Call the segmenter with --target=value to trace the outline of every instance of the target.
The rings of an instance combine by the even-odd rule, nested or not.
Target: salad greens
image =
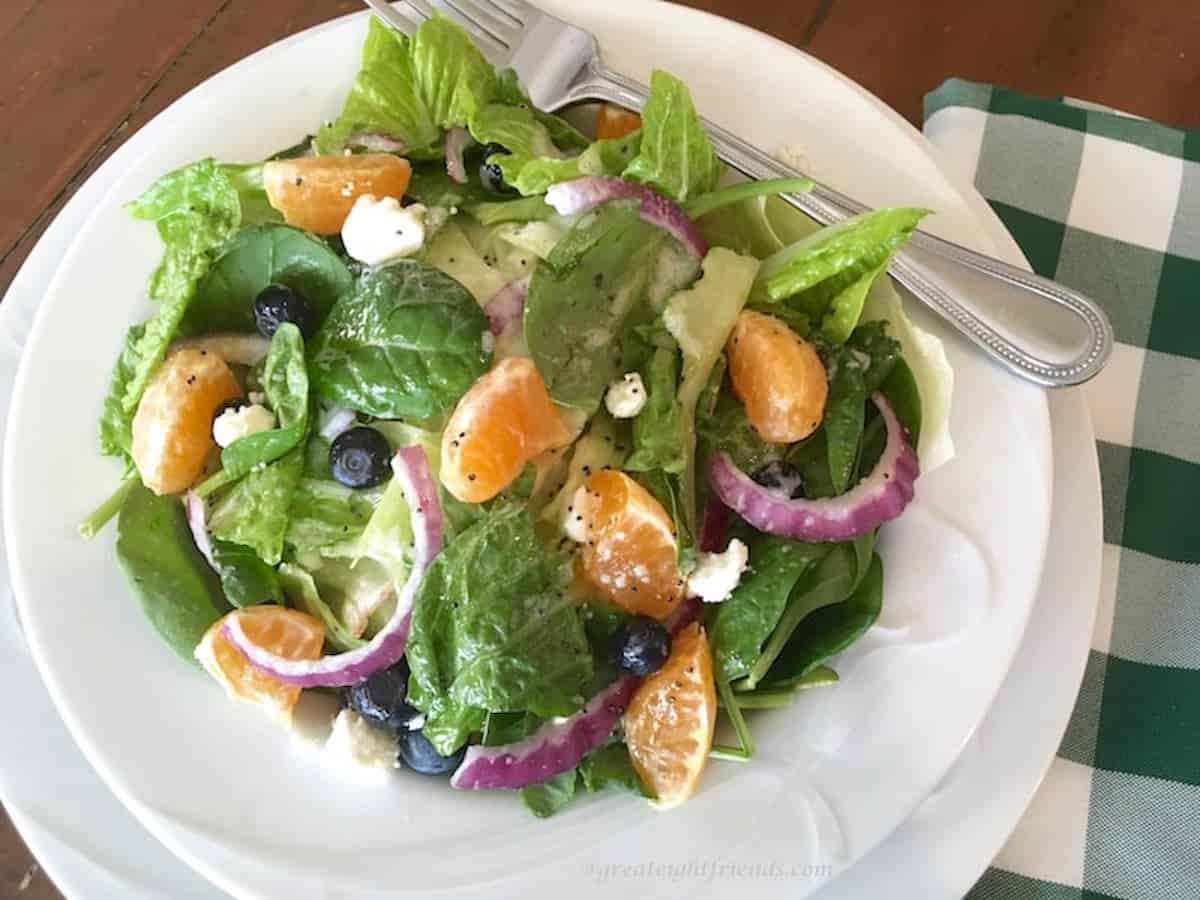
[[[324,400],[382,418],[430,418],[445,415],[479,375],[486,370],[488,359],[483,340],[488,321],[473,298],[463,286],[435,268],[417,261],[406,261],[365,273],[353,292],[340,298],[312,342],[308,363],[314,390]]]
[[[303,143],[260,164],[201,161],[164,175],[128,208],[157,228],[164,251],[146,289],[157,311],[127,332],[100,415],[101,450],[125,463],[121,485],[80,527],[88,537],[117,516],[117,556],[151,624],[174,650],[190,660],[206,634],[248,653],[252,677],[289,679],[235,639],[242,619],[288,609],[322,636],[327,655],[312,667],[347,665],[354,678],[296,682],[348,688],[344,703],[393,735],[405,766],[430,775],[510,755],[507,781],[534,816],[552,816],[581,795],[614,787],[652,798],[657,784],[622,717],[647,714],[636,692],[661,671],[679,627],[703,627],[713,658],[715,695],[737,741],[710,748],[714,759],[752,759],[755,718],[837,680],[835,657],[871,627],[881,611],[884,567],[875,547],[881,518],[801,541],[780,524],[799,511],[861,505],[861,496],[913,468],[909,439],[934,466],[952,452],[947,425],[952,376],[939,343],[909,322],[885,269],[927,211],[887,208],[819,229],[777,196],[810,189],[806,178],[739,183],[726,174],[684,84],[655,70],[639,127],[593,140],[566,118],[535,108],[511,71],[498,73],[451,20],[435,16],[408,38],[371,19],[359,69],[340,114]],[[818,428],[772,443],[725,354],[730,334],[746,308],[771,316],[815,348],[829,387]],[[181,339],[226,361],[216,388],[183,373],[178,405],[150,424],[136,414],[148,384]],[[532,439],[520,387],[493,376],[523,370],[563,424],[550,445]],[[185,504],[150,491],[146,467],[187,455],[201,474]],[[298,202],[380,217],[375,232],[309,234]],[[412,178],[383,203],[361,197],[349,172],[376,166],[407,173],[389,154],[407,159]],[[544,197],[557,184],[565,195],[599,185],[637,192],[563,216]],[[597,484],[619,472],[636,504],[603,512]],[[722,465],[736,467],[739,487],[776,516],[764,521],[718,483]],[[462,489],[492,465],[502,474],[490,494]],[[638,585],[669,595],[669,613],[633,597]],[[669,212],[670,228],[643,218],[645,197]],[[476,435],[488,434],[478,468],[461,462]],[[626,552],[606,582],[587,567]],[[355,250],[364,234],[394,255]],[[881,404],[895,412],[909,438],[895,435]],[[677,240],[694,221],[704,239]],[[219,449],[209,416],[222,414]],[[193,398],[211,389],[212,410]]]

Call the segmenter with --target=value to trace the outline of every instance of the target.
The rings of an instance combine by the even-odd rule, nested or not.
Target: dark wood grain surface
[[[360,8],[356,0],[0,0],[0,286],[2,294],[53,215],[105,158],[168,103],[204,79],[253,51],[308,26]],[[1178,0],[1009,0],[1003,3],[936,0],[687,0],[686,4],[742,22],[806,50],[856,80],[917,124],[924,94],[950,75],[1000,83],[1034,94],[1078,96],[1181,126],[1200,127],[1200,4]],[[0,814],[0,897],[39,900],[60,896],[27,851],[6,817]]]

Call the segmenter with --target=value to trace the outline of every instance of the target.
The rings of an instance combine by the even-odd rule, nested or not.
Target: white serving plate
[[[841,662],[842,684],[757,723],[764,754],[751,767],[713,766],[704,791],[681,811],[662,817],[615,797],[583,805],[549,825],[529,821],[509,797],[464,796],[410,776],[383,790],[351,786],[338,780],[249,711],[230,707],[205,680],[177,663],[143,623],[111,557],[111,536],[86,545],[74,536],[74,522],[116,476],[111,463],[91,457],[94,423],[111,357],[128,322],[145,313],[138,296],[158,252],[153,235],[125,218],[118,206],[163,171],[202,155],[252,159],[289,142],[336,108],[353,72],[365,19],[334,22],[255,55],[190,93],[142,132],[147,153],[129,166],[80,232],[47,294],[19,376],[5,467],[5,513],[18,600],[38,664],[73,734],[106,781],[149,829],[208,876],[241,896],[274,896],[292,889],[346,896],[444,889],[504,891],[615,861],[668,863],[758,851],[798,865],[844,865],[860,857],[906,817],[947,771],[998,688],[1016,649],[1039,580],[1052,486],[1048,419],[1043,394],[1013,381],[948,338],[959,382],[953,419],[960,457],[920,483],[920,500],[882,546],[889,577],[884,621]],[[659,64],[686,78],[705,112],[768,147],[801,138],[816,174],[877,204],[911,202],[940,210],[931,227],[989,250],[977,203],[969,206],[929,156],[922,138],[844,79],[784,45],[718,19],[670,6],[629,3],[553,5],[598,33],[610,61],[636,76]],[[746,58],[802,93],[746,82],[736,103],[720,88]],[[645,50],[645,34],[683,34],[677,44]],[[978,473],[995,469],[1005,477],[980,480]]]

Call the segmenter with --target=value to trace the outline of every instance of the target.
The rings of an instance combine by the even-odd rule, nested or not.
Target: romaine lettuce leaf
[[[578,606],[565,590],[567,571],[564,558],[542,547],[527,511],[512,504],[493,511],[458,536],[432,563],[417,594],[407,652],[412,673],[408,701],[427,714],[426,734],[441,754],[449,754],[459,746],[465,724],[482,725],[482,711],[529,711],[541,716],[568,715],[582,706],[584,687],[592,673],[592,658]],[[448,718],[455,726],[438,732],[439,723]]]
[[[656,347],[644,367],[643,378],[647,401],[642,411],[633,421],[632,433],[634,450],[625,465],[625,470],[642,472],[658,469],[675,474],[683,472],[686,466],[685,449],[679,440],[681,411],[677,401],[678,383],[678,350],[675,341],[667,335],[667,345]]]
[[[685,468],[681,478],[681,501],[685,520],[691,533],[697,533],[697,496],[695,462],[696,441],[695,418],[698,399],[708,383],[711,371],[721,356],[737,317],[746,303],[759,268],[759,261],[719,247],[710,250],[703,262],[703,277],[693,287],[677,293],[668,303],[662,320],[683,351],[683,367],[678,397],[680,429],[679,440],[684,449]]]
[[[466,125],[480,108],[491,102],[498,89],[496,73],[462,29],[439,15],[422,23],[411,40],[372,17],[363,48],[361,66],[338,120],[323,125],[314,142],[319,153],[338,153],[355,131],[380,132],[405,143],[407,152],[430,156],[443,128]]]
[[[695,110],[690,93],[684,84],[673,76],[661,70],[655,70],[651,76],[649,97],[642,111],[643,132],[638,153],[624,171],[624,177],[647,185],[680,203],[713,190],[721,177],[722,165]]]
[[[244,545],[253,549],[264,562],[273,566],[281,561],[291,502],[303,469],[303,454],[297,448],[275,462],[253,471],[223,494],[214,506],[209,521],[210,530],[216,539]]]
[[[345,651],[355,649],[363,645],[364,641],[347,628],[324,601],[312,576],[305,570],[299,566],[285,562],[279,566],[278,577],[291,606],[318,618],[325,625],[325,641],[337,651]]]
[[[283,323],[274,334],[263,372],[263,386],[269,404],[277,419],[277,428],[238,438],[223,450],[221,456],[223,468],[230,478],[240,478],[254,467],[274,461],[298,446],[305,436],[308,427],[309,409],[309,383],[302,335],[293,323]]]
[[[246,219],[246,207],[257,206],[257,196],[262,193],[260,167],[223,165],[209,158],[164,175],[128,207],[136,218],[154,221],[164,245],[164,256],[151,277],[148,290],[151,298],[162,303],[155,317],[128,331],[124,348],[113,371],[111,383],[103,405],[100,424],[101,450],[107,455],[129,455],[131,422],[148,382],[164,356],[193,297],[197,283],[211,265],[213,254]]]

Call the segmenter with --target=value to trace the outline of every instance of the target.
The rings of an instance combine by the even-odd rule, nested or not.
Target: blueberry
[[[236,397],[224,401],[215,409],[212,417],[214,421],[227,411],[236,411],[245,407],[249,404],[244,398]]]
[[[404,659],[387,669],[376,672],[366,680],[348,689],[346,693],[346,702],[348,707],[360,713],[364,718],[397,730],[407,730],[411,721],[419,715],[418,711],[406,703],[406,698],[409,668]]]
[[[638,615],[631,618],[617,630],[613,637],[611,646],[613,659],[618,668],[631,674],[642,676],[648,675],[660,669],[670,654],[671,639],[669,633],[661,623],[647,616]]]
[[[391,473],[390,465],[392,450],[386,438],[378,431],[370,427],[358,426],[344,432],[331,443],[329,458],[334,479],[343,485],[352,488],[365,488],[375,486],[385,481]]]
[[[501,195],[512,195],[518,192],[512,188],[504,181],[503,173],[499,165],[490,159],[496,155],[508,155],[509,151],[500,144],[489,144],[484,148],[483,159],[479,172],[481,181],[484,188],[491,193]]]
[[[797,499],[804,496],[805,487],[803,475],[797,467],[785,461],[774,461],[764,465],[751,474],[752,480],[764,487],[768,488],[792,499]]]
[[[284,285],[272,284],[263,289],[255,298],[253,310],[257,329],[265,337],[272,337],[281,324],[288,322],[296,325],[306,339],[315,333],[318,324],[316,316],[310,303],[302,294]]]
[[[432,775],[440,775],[449,774],[457,768],[464,758],[466,751],[465,746],[449,757],[441,756],[421,731],[404,731],[399,735],[399,757],[407,767],[418,773]]]

